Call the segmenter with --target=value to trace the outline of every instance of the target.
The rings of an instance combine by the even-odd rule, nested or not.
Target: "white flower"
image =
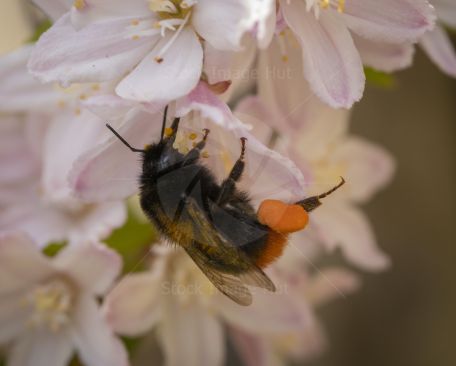
[[[420,40],[420,44],[421,46],[431,59],[441,70],[452,77],[456,77],[456,53],[454,47],[450,38],[444,30],[444,26],[447,26],[451,28],[456,28],[456,3],[451,0],[433,0],[430,2],[435,6],[438,19],[438,23],[434,29],[434,30],[427,32]]]
[[[38,42],[29,64],[30,70],[43,81],[58,81],[64,84],[76,82],[95,82],[122,79],[116,89],[117,94],[126,99],[161,103],[165,104],[190,92],[197,84],[201,77],[203,62],[203,53],[202,40],[219,50],[239,50],[241,36],[251,27],[254,20],[249,6],[241,0],[184,0],[180,1],[160,0],[137,0],[126,2],[122,0],[79,0],[74,2],[70,12],[62,16]]]
[[[76,242],[86,239],[96,240],[106,237],[112,229],[122,224],[126,218],[124,204],[120,201],[103,202],[94,204],[76,199],[68,183],[68,176],[73,164],[81,154],[103,140],[108,134],[104,125],[96,116],[82,108],[81,101],[101,88],[97,85],[75,86],[70,90],[40,85],[27,74],[25,64],[30,51],[28,46],[0,59],[0,74],[5,76],[4,81],[0,87],[0,110],[4,113],[1,117],[2,127],[0,157],[0,204],[2,209],[0,215],[0,229],[19,229],[28,233],[42,246],[54,241],[65,241]]]
[[[106,298],[104,309],[108,322],[118,333],[130,336],[143,335],[155,328],[159,334],[158,340],[164,352],[166,365],[222,365],[224,361],[224,323],[237,329],[256,334],[278,334],[288,332],[297,332],[307,325],[307,308],[301,306],[286,290],[287,283],[277,283],[285,289],[279,294],[273,294],[262,291],[255,291],[253,304],[248,307],[239,306],[218,292],[191,260],[184,251],[160,247],[152,253],[156,255],[150,271],[130,275],[122,280]]]
[[[81,245],[63,249],[54,259],[49,259],[40,253],[35,244],[27,237],[21,234],[2,234],[0,238],[0,344],[11,343],[12,347],[9,353],[7,366],[63,366],[69,363],[75,349],[81,359],[87,366],[99,366],[112,365],[124,366],[128,364],[126,352],[120,340],[116,338],[102,317],[98,307],[97,296],[105,293],[121,270],[121,259],[116,253],[99,244]]]
[[[365,79],[361,59],[353,39],[352,32],[361,37],[371,41],[393,44],[401,44],[415,41],[433,26],[434,18],[432,8],[426,0],[319,0],[279,0],[280,7],[284,20],[294,34],[302,49],[303,67],[303,72],[310,85],[313,92],[326,103],[335,108],[349,108],[362,97]]]

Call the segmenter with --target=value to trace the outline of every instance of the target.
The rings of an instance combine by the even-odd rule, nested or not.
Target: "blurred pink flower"
[[[353,38],[352,33],[371,41],[390,44],[400,44],[416,41],[425,32],[432,28],[434,21],[433,9],[426,0],[386,0],[380,1],[372,0],[328,1],[306,0],[279,0],[280,10],[284,20],[294,34],[302,49],[303,72],[312,90],[322,101],[335,108],[349,108],[360,99],[363,93],[365,79],[360,55]],[[388,45],[382,45],[380,49],[384,48]]]
[[[116,253],[100,244],[83,244],[63,249],[54,259],[49,259],[40,253],[35,244],[26,235],[9,233],[0,235],[0,344],[11,344],[7,366],[63,366],[69,363],[75,349],[81,360],[88,366],[122,365],[128,365],[127,354],[120,340],[116,338],[99,311],[97,297],[108,290],[121,270],[121,259]]]
[[[300,72],[300,64],[297,52],[291,53],[289,61],[285,65],[280,59],[280,53],[275,53],[274,43],[271,49],[261,55],[259,70],[259,97],[248,97],[241,102],[236,110],[236,115],[245,122],[255,127],[252,132],[265,144],[273,135],[275,143],[274,148],[294,161],[306,177],[308,195],[317,194],[325,191],[339,182],[342,175],[348,183],[310,215],[311,225],[305,231],[294,234],[292,242],[301,248],[300,242],[307,243],[306,237],[311,236],[311,241],[318,241],[331,251],[340,246],[345,257],[358,266],[367,270],[381,270],[389,265],[389,259],[378,249],[373,232],[367,219],[356,204],[367,202],[379,189],[384,187],[391,181],[394,171],[394,161],[390,154],[380,147],[359,137],[350,136],[347,132],[349,115],[347,111],[332,109],[313,96]],[[272,68],[279,74],[287,77],[268,77],[268,68]]]
[[[435,64],[444,72],[452,77],[456,77],[456,53],[450,37],[445,31],[444,26],[447,26],[451,28],[456,28],[456,3],[452,0],[432,0],[431,2],[435,7],[438,18],[437,24],[433,30],[426,33],[421,37],[420,42],[421,46]]]
[[[252,4],[259,0],[242,1],[238,0],[191,0],[181,1],[157,0],[136,0],[126,3],[121,0],[113,0],[108,2],[101,0],[82,0],[74,3],[69,12],[63,15],[39,40],[29,63],[30,70],[44,82],[57,81],[65,85],[76,82],[96,82],[121,79],[116,88],[117,94],[125,99],[166,104],[171,101],[187,94],[196,86],[201,76],[203,64],[203,46],[200,38],[216,50],[239,50],[242,35],[259,20],[252,14],[255,10]],[[36,0],[37,4],[48,10],[55,9],[48,0]],[[54,2],[56,7],[60,2]]]
[[[76,86],[71,90],[63,90],[39,84],[28,75],[25,66],[31,47],[26,47],[0,59],[0,73],[5,76],[5,82],[0,85],[0,109],[3,113],[0,156],[1,171],[0,178],[0,229],[5,230],[19,229],[28,233],[42,246],[54,241],[64,241],[77,242],[87,239],[96,240],[106,237],[113,228],[122,224],[126,216],[124,205],[121,201],[113,201],[94,204],[76,199],[68,183],[68,175],[75,160],[84,152],[106,138],[108,132],[101,121],[93,114],[82,108],[81,101],[100,88],[98,85]]]

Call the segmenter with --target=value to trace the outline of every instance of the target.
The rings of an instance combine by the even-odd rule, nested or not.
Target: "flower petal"
[[[195,28],[196,32],[214,48],[222,50],[239,50],[241,38],[243,34],[247,29],[243,26],[249,15],[248,8],[243,0],[198,0],[193,9],[192,20],[192,24]]]
[[[377,246],[376,241],[369,222],[361,211],[347,204],[328,200],[319,209],[312,213],[314,223],[318,226],[319,235],[323,243],[328,250],[333,250],[337,247],[340,247],[345,257],[352,263],[367,271],[380,271],[386,269],[390,264],[390,260]]]
[[[351,36],[344,23],[334,15],[330,13],[320,14],[319,22],[315,19],[314,15],[306,11],[305,3],[300,1],[289,3],[285,0],[281,1],[283,15],[290,27],[296,35],[303,51],[303,62],[304,74],[315,94],[326,103],[335,108],[349,108],[362,97],[365,79],[362,63]]]
[[[270,359],[271,353],[268,349],[268,345],[266,341],[260,336],[251,334],[237,328],[232,328],[229,333],[230,337],[242,359],[244,366],[267,366],[272,364]]]
[[[110,200],[124,199],[138,191],[138,179],[142,168],[140,158],[120,142],[116,137],[112,136],[109,140],[90,150],[79,159],[74,165],[70,177],[70,183],[77,195],[84,200],[99,202]],[[152,115],[145,112],[135,112],[119,130],[120,135],[124,137],[132,146],[141,147],[159,139],[160,136],[162,113]]]
[[[391,72],[404,69],[412,65],[415,48],[412,43],[395,44],[391,43],[373,42],[354,35],[355,44],[360,53],[364,65],[369,66],[375,69],[386,72]]]
[[[365,202],[371,198],[375,193],[390,183],[393,177],[395,169],[395,164],[393,156],[383,148],[375,144],[361,138],[351,136],[338,146],[334,152],[332,159],[335,164],[342,164],[346,166],[347,170],[344,177],[347,181],[351,199],[358,202]]]
[[[356,33],[363,37],[382,42],[395,43],[400,43],[410,41],[415,41],[428,30],[432,29],[435,19],[435,15],[432,7],[427,0],[351,0],[346,2],[343,17],[348,27]]]
[[[134,18],[132,17],[142,18],[146,15],[150,14],[150,10],[146,1],[142,0],[129,0],[128,2],[107,0],[84,0],[85,5],[79,9],[74,6],[71,9],[71,20],[76,29],[80,29],[92,23],[101,22],[121,18]]]
[[[18,233],[10,233],[0,235],[0,293],[5,294],[23,289],[33,284],[42,280],[54,272],[51,265],[46,260],[37,247],[26,235]]]
[[[430,58],[442,71],[452,77],[456,77],[456,53],[452,41],[445,31],[441,26],[437,25],[435,29],[424,34],[420,40],[420,44]]]
[[[116,332],[123,335],[132,336],[137,336],[141,335],[152,328],[159,321],[160,313],[160,304],[163,294],[163,265],[155,261],[151,271],[135,274],[131,274],[122,279],[108,295],[105,300],[103,307],[106,319]]]
[[[21,291],[6,295],[1,292],[0,303],[0,344],[4,344],[9,342],[14,339],[27,329],[27,320],[32,315],[30,309],[26,306],[20,306],[24,299],[25,293]]]
[[[306,300],[315,307],[323,305],[338,297],[347,295],[356,291],[361,286],[360,278],[352,272],[342,268],[337,268],[335,267],[322,270],[315,274],[308,284],[305,293]]]
[[[210,365],[217,366],[223,365],[224,357],[224,345],[223,328],[221,323],[217,318],[198,303],[194,302],[190,302],[184,306],[178,302],[172,294],[168,294],[165,299],[163,319],[160,330],[161,334],[160,341],[162,344],[166,366],[177,366],[181,365],[192,366]]]
[[[122,342],[115,336],[104,320],[95,300],[82,295],[75,312],[73,335],[72,334],[79,356],[83,363],[92,366],[104,365],[117,366],[128,366],[128,355]]]
[[[57,106],[57,102],[60,98],[58,91],[51,86],[42,84],[30,75],[27,70],[27,63],[34,45],[26,45],[11,53],[0,58],[0,78],[2,81],[0,85],[0,109],[4,112],[20,112],[33,110],[48,111],[50,107]]]
[[[75,82],[91,82],[112,80],[120,77],[130,70],[147,54],[153,43],[151,36],[144,36],[137,40],[132,39],[129,28],[131,19],[119,19],[90,25],[79,31],[74,30],[68,14],[66,14],[45,33],[41,36],[32,53],[28,66],[30,71],[42,81],[47,82],[57,81],[65,85]]]
[[[187,94],[196,86],[201,75],[203,62],[203,52],[201,44],[195,32],[190,27],[185,27],[174,41],[171,39],[175,34],[171,33],[161,39],[154,48],[131,73],[120,82],[116,89],[117,94],[126,99],[147,102],[162,102],[165,104],[170,101],[174,100]],[[173,42],[171,45],[163,56],[160,55],[161,50],[167,46],[168,42]]]
[[[14,345],[8,361],[8,366],[62,366],[68,364],[73,354],[73,347],[68,332],[53,333],[45,330],[32,329],[24,333]]]
[[[80,243],[79,245],[69,246],[59,253],[52,263],[57,269],[66,274],[80,286],[84,291],[95,294],[100,295],[104,294],[111,286],[116,278],[120,273],[122,266],[122,258],[113,250],[99,243],[86,244]]]

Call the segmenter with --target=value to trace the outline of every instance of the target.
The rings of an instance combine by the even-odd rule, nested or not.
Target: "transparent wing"
[[[244,286],[239,278],[233,275],[226,273],[217,270],[208,263],[208,258],[195,246],[184,248],[196,264],[216,288],[228,297],[240,305],[247,306],[252,303],[252,296],[249,290]]]
[[[240,284],[245,290],[241,289],[241,293],[248,291],[243,284],[259,287],[271,291],[275,291],[275,287],[273,283],[269,278],[259,267],[255,265],[247,255],[234,245],[230,245],[226,239],[216,230],[208,219],[206,215],[192,198],[188,198],[187,205],[187,210],[191,219],[200,230],[200,236],[206,245],[211,246],[217,246],[216,250],[223,255],[224,259],[231,262],[243,271],[238,274],[226,273],[214,268],[205,254],[195,245],[187,250],[191,256],[216,287],[220,289],[220,284],[228,285],[238,292]],[[225,291],[221,290],[223,293],[227,293],[227,288]],[[206,266],[211,270],[205,270]],[[210,251],[210,247],[206,250]],[[202,266],[205,266],[204,270]]]

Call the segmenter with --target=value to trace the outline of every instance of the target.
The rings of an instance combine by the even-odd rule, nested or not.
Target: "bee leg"
[[[175,118],[172,123],[171,127],[167,128],[164,129],[164,134],[167,140],[167,144],[173,145],[176,137],[179,125],[180,119],[181,118]]]
[[[216,202],[220,205],[223,205],[227,203],[231,197],[235,189],[236,183],[241,177],[245,167],[245,163],[244,159],[245,151],[246,138],[242,137],[241,140],[242,147],[240,156],[233,167],[228,177],[223,181],[219,195]]]
[[[203,139],[194,146],[185,156],[183,164],[184,166],[197,160],[200,156],[201,151],[203,150],[206,144],[207,138],[209,134],[210,130],[208,129],[204,129],[204,134]]]

